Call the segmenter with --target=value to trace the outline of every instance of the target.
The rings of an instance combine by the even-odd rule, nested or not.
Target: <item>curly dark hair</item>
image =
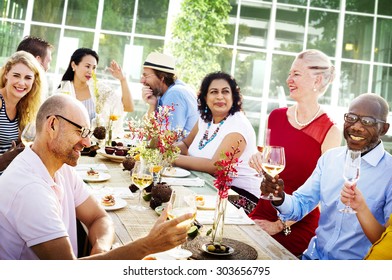
[[[206,75],[203,80],[200,87],[198,94],[198,109],[200,113],[201,118],[206,122],[210,122],[212,119],[212,115],[211,111],[208,107],[206,101],[206,97],[208,93],[208,89],[213,80],[223,80],[227,81],[231,89],[233,101],[233,106],[229,111],[229,115],[232,115],[237,112],[242,110],[242,95],[239,87],[235,79],[230,75],[224,72],[218,71],[219,72],[214,72]]]

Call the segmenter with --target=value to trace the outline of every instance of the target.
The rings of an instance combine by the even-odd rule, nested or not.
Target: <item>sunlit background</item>
[[[245,111],[258,133],[258,142],[263,142],[265,122],[270,111],[278,107],[285,106],[291,103],[285,81],[292,61],[297,53],[305,49],[314,48],[322,50],[332,59],[337,71],[337,79],[320,101],[340,126],[347,106],[354,97],[365,92],[374,92],[384,97],[391,106],[392,100],[392,8],[390,0],[273,0],[268,1],[246,0],[228,0],[232,7],[227,28],[229,33],[226,37],[226,44],[219,45],[221,51],[219,58],[221,70],[231,73],[237,80],[240,85],[245,99],[244,104]],[[126,73],[136,104],[136,114],[143,114],[147,108],[140,99],[140,86],[139,79],[145,57],[153,50],[163,51],[171,39],[171,30],[173,19],[181,8],[181,0],[33,0],[3,0],[0,4],[0,64],[16,50],[17,45],[24,36],[29,34],[44,38],[55,46],[51,68],[48,73],[51,89],[56,88],[74,50],[80,47],[89,47],[99,52],[98,78],[107,80],[118,90],[119,85],[104,69],[113,58],[120,63]],[[384,139],[387,143],[388,149],[392,150],[392,129]],[[392,122],[391,114],[388,122]]]

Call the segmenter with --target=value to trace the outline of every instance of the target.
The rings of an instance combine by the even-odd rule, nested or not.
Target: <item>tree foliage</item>
[[[181,7],[181,11],[175,20],[172,32],[172,40],[170,47],[173,55],[177,61],[177,70],[181,79],[193,87],[197,88],[203,78],[207,73],[221,69],[217,59],[221,49],[217,44],[225,44],[225,36],[228,32],[226,26],[231,6],[228,0],[183,0]]]

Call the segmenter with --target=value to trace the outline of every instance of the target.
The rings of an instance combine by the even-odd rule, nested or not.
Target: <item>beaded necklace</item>
[[[227,115],[225,118],[221,120],[218,126],[213,133],[210,138],[208,138],[209,130],[210,126],[211,128],[211,122],[212,124],[213,120],[209,123],[207,128],[204,134],[202,139],[200,140],[198,148],[201,150],[210,142],[215,138],[220,129],[220,128],[223,124],[227,118]]]
[[[309,121],[305,123],[301,123],[298,121],[297,114],[298,114],[297,111],[297,106],[295,106],[294,118],[297,125],[301,127],[304,127],[308,125],[315,120],[321,110],[321,106],[319,105],[318,111],[315,114]]]

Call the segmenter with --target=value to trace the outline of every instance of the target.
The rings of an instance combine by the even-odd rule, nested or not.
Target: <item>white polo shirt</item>
[[[65,164],[57,171],[53,180],[39,157],[28,147],[15,158],[0,178],[0,259],[38,259],[30,247],[48,241],[61,237],[68,236],[71,242],[74,253],[77,257],[77,237],[75,208],[80,205],[89,197],[90,193],[82,181],[76,174],[73,168]]]

